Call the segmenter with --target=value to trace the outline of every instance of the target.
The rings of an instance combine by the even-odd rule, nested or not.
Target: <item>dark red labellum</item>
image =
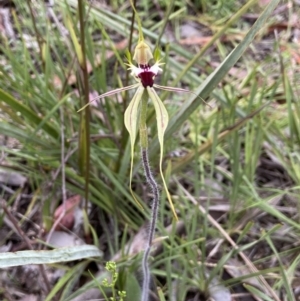
[[[153,86],[154,82],[154,78],[156,74],[155,74],[151,71],[150,70],[150,66],[148,65],[139,65],[139,67],[143,70],[138,76],[141,80],[141,82],[144,87],[144,88],[151,87]]]

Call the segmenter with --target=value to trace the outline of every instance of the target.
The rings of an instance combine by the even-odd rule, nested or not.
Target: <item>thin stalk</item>
[[[145,92],[142,97],[142,101],[140,115],[140,137],[141,149],[142,161],[146,179],[147,182],[150,186],[153,194],[153,198],[151,206],[151,216],[147,236],[148,234],[147,241],[142,261],[143,278],[142,295],[141,301],[149,301],[150,285],[151,281],[150,270],[148,261],[155,232],[157,220],[159,205],[159,191],[158,186],[152,174],[149,163],[148,152],[148,148],[147,127],[146,122],[147,108],[148,96]]]
[[[78,0],[78,9],[80,29],[80,36],[82,56],[82,62],[79,62],[82,70],[83,78],[83,85],[82,90],[83,88],[85,104],[89,103],[89,86],[87,66],[86,56],[85,37],[85,25],[84,12],[85,8],[83,0]],[[86,145],[85,160],[86,163],[84,175],[85,179],[85,211],[87,212],[88,201],[89,197],[89,190],[90,168],[90,112],[88,107],[84,111],[85,131],[85,141]]]

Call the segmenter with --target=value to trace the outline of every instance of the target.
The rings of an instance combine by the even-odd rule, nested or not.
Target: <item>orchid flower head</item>
[[[131,184],[133,173],[134,146],[138,130],[140,104],[142,97],[148,95],[152,102],[155,110],[157,123],[157,134],[160,146],[159,163],[160,172],[163,183],[171,209],[175,218],[178,219],[174,206],[165,181],[162,169],[162,165],[164,142],[164,134],[168,125],[169,120],[168,113],[162,101],[154,88],[174,92],[186,92],[194,94],[194,93],[188,90],[180,88],[161,86],[154,83],[155,77],[163,70],[159,67],[163,64],[160,59],[160,52],[158,48],[154,49],[153,55],[149,46],[144,39],[140,20],[138,17],[139,33],[139,39],[133,55],[133,61],[129,51],[126,52],[126,56],[128,61],[127,65],[131,71],[131,74],[137,82],[135,84],[109,91],[93,99],[78,111],[81,111],[96,99],[102,99],[127,90],[136,89],[135,93],[124,114],[124,120],[125,126],[129,133],[131,146],[130,182],[130,191],[134,199],[140,207],[142,207],[136,198],[132,189]],[[132,62],[136,61],[137,65]]]
[[[149,46],[144,40],[142,34],[140,34],[140,38],[134,52],[133,60],[137,61],[137,67],[131,62],[131,57],[127,55],[129,68],[133,77],[135,78],[138,83],[138,88],[124,114],[124,118],[125,126],[129,133],[131,142],[131,156],[130,179],[130,191],[136,201],[137,201],[132,190],[131,185],[133,165],[134,149],[135,142],[138,130],[138,122],[139,111],[141,99],[147,95],[152,101],[156,113],[158,138],[160,146],[160,152],[159,167],[162,180],[174,217],[178,220],[176,212],[167,188],[162,169],[163,150],[164,140],[164,134],[167,127],[169,119],[167,110],[155,90],[154,80],[158,73],[163,71],[160,67],[162,64],[159,59],[159,51],[154,52],[155,63],[152,66],[150,61],[154,58]],[[140,131],[140,137],[141,141],[148,141],[144,136],[148,134],[144,131]],[[142,142],[140,146],[145,147]]]
[[[131,75],[139,82],[141,82],[144,88],[151,87],[154,85],[154,80],[158,73],[162,72],[160,65],[164,64],[158,60],[151,66],[149,62],[153,59],[153,56],[151,50],[147,43],[143,40],[138,42],[137,46],[136,46],[133,58],[137,63],[137,67],[129,60],[129,68],[131,71]],[[157,55],[154,56],[157,58]]]

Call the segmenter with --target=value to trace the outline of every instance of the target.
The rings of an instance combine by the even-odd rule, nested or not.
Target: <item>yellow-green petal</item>
[[[138,110],[139,104],[144,91],[144,88],[141,84],[138,88],[124,114],[124,120],[125,126],[128,131],[130,136],[131,146],[131,154],[130,175],[130,191],[134,199],[138,205],[142,208],[143,208],[141,204],[139,203],[132,190],[132,184],[131,186],[132,180],[133,163],[134,153],[134,148],[137,132],[137,128]]]
[[[163,183],[171,209],[176,220],[178,220],[178,219],[172,200],[166,184],[162,170],[163,147],[164,145],[164,134],[166,129],[168,125],[169,117],[168,118],[168,113],[164,105],[154,89],[151,87],[147,87],[147,90],[150,97],[153,102],[156,114],[157,124],[158,138],[160,146],[160,159],[159,164],[160,172],[162,179]]]

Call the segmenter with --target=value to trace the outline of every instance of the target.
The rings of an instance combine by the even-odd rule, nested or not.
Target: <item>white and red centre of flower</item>
[[[152,87],[154,83],[154,79],[157,74],[163,70],[159,67],[158,63],[157,63],[152,66],[148,65],[150,64],[145,65],[141,65],[140,63],[139,67],[131,66],[132,74],[133,75],[138,78],[139,78],[144,88],[151,87]]]

